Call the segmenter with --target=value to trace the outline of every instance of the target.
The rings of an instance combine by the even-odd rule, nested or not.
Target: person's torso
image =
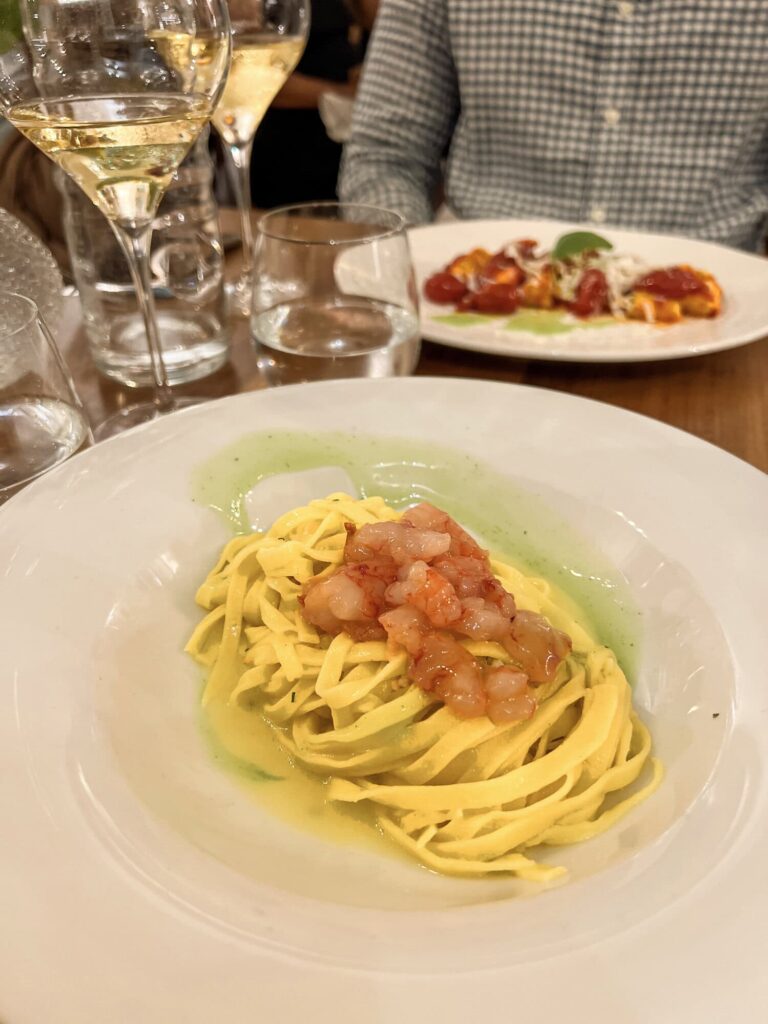
[[[460,87],[461,109],[449,159],[447,198],[461,216],[526,215],[587,219],[699,234],[744,245],[754,244],[755,225],[768,214],[768,3],[763,0],[445,0],[452,50]]]

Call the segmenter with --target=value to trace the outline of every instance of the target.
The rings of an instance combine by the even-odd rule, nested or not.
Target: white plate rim
[[[569,407],[572,411],[585,405],[602,408],[610,418],[617,416],[621,418],[631,417],[644,423],[646,428],[661,441],[665,440],[670,442],[676,438],[689,453],[706,453],[708,459],[714,459],[719,469],[728,473],[728,467],[738,466],[737,472],[744,480],[768,493],[765,488],[768,481],[761,472],[709,444],[683,432],[634,413],[627,413],[604,404],[554,392],[546,392],[553,404]],[[0,514],[0,528],[5,525],[6,521],[10,516],[10,510],[21,515],[24,508],[36,502],[38,493],[41,497],[58,481],[64,482],[75,473],[78,466],[82,468],[90,457],[86,452],[30,487],[4,509]],[[489,388],[511,400],[516,396],[533,392],[543,393],[543,389],[533,389],[518,385],[510,385],[487,382],[461,381],[446,382],[444,378],[417,378],[406,382],[375,382],[375,387],[396,388],[402,387],[418,389],[430,385],[441,386],[450,391],[454,385],[468,385],[474,388]],[[212,416],[217,407],[221,409],[223,404],[228,404],[233,410],[237,404],[244,409],[252,402],[259,402],[257,396],[264,393],[251,393],[218,400],[201,408],[211,410],[203,415]],[[138,443],[137,438],[159,432],[156,425],[149,424],[122,438],[117,438],[109,444],[121,445]],[[180,429],[184,421],[182,417],[190,418],[201,415],[200,410],[190,409],[175,416],[175,426]],[[346,382],[336,382],[332,384],[310,385],[309,387],[325,389],[329,388],[345,390]],[[752,995],[766,994],[765,988],[761,985],[753,986]],[[283,389],[283,394],[290,400],[291,394],[296,395],[295,389]],[[604,950],[594,954],[602,961],[606,954]],[[586,1020],[586,1015],[583,1019],[577,1012],[573,1019]],[[382,1019],[395,1019],[394,1008],[392,1014]],[[450,1013],[450,1002],[445,1000],[444,1004]],[[450,992],[453,988],[449,983],[446,988],[446,992]],[[658,1015],[658,1021],[669,1019]],[[307,967],[307,975],[312,974],[311,969]],[[417,1019],[407,1016],[403,1019]],[[458,1019],[450,1016],[446,1019]]]
[[[421,333],[425,340],[452,348],[490,355],[550,362],[613,363],[660,362],[709,354],[743,346],[768,337],[768,314],[763,323],[748,329],[735,331],[709,343],[697,345],[681,343],[664,348],[654,348],[640,341],[632,347],[625,349],[590,348],[588,344],[568,345],[576,334],[543,338],[537,343],[535,336],[521,332],[505,331],[505,340],[498,339],[491,333],[472,332],[472,328],[454,328],[436,323],[429,314],[439,309],[423,299],[423,283],[427,276],[439,269],[442,264],[425,265],[414,255],[418,291],[421,298]],[[542,219],[506,218],[484,218],[431,224],[410,228],[408,232],[412,253],[429,240],[439,241],[442,253],[458,254],[462,245],[451,244],[450,239],[459,225],[462,230],[469,225],[477,234],[477,245],[483,245],[483,232],[504,230],[505,237],[546,237],[574,230],[595,230],[604,235],[623,239],[619,246],[630,253],[633,240],[662,248],[669,243],[688,243],[717,260],[727,257],[761,267],[765,272],[768,289],[768,259],[713,242],[671,234],[660,234],[617,227]],[[684,323],[668,329],[686,328]],[[721,321],[727,325],[726,313]]]

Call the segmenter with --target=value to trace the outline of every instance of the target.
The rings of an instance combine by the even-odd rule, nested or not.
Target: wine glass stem
[[[127,259],[146,333],[154,386],[154,404],[162,411],[170,409],[173,405],[173,397],[162,355],[162,350],[158,331],[152,286],[150,263],[150,250],[152,230],[152,222],[128,227],[112,221],[113,230],[125,254]]]
[[[253,233],[251,219],[250,163],[253,145],[253,137],[244,145],[235,144],[225,145],[230,174],[231,183],[234,190],[241,221],[242,260],[241,278],[249,280],[253,269]]]

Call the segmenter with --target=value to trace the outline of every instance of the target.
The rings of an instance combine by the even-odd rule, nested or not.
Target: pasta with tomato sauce
[[[590,232],[573,232],[561,237],[551,251],[539,251],[537,242],[530,239],[517,240],[494,253],[484,248],[477,248],[456,257],[425,281],[424,295],[433,304],[453,306],[456,311],[498,315],[512,314],[520,308],[539,309],[560,309],[582,320],[609,315],[621,320],[637,320],[660,324],[678,323],[687,317],[713,318],[722,310],[722,290],[712,274],[685,264],[650,270],[632,255],[614,253],[610,242]]]

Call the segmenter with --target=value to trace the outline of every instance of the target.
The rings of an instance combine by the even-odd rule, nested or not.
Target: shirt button
[[[590,214],[590,218],[593,222],[598,223],[604,223],[606,219],[606,213],[604,209],[596,206],[591,209]]]
[[[607,125],[614,126],[618,124],[620,120],[620,112],[615,108],[606,108],[603,114],[604,120]]]
[[[618,14],[621,20],[627,21],[631,20],[634,14],[634,4],[628,0],[621,0],[617,5]]]

